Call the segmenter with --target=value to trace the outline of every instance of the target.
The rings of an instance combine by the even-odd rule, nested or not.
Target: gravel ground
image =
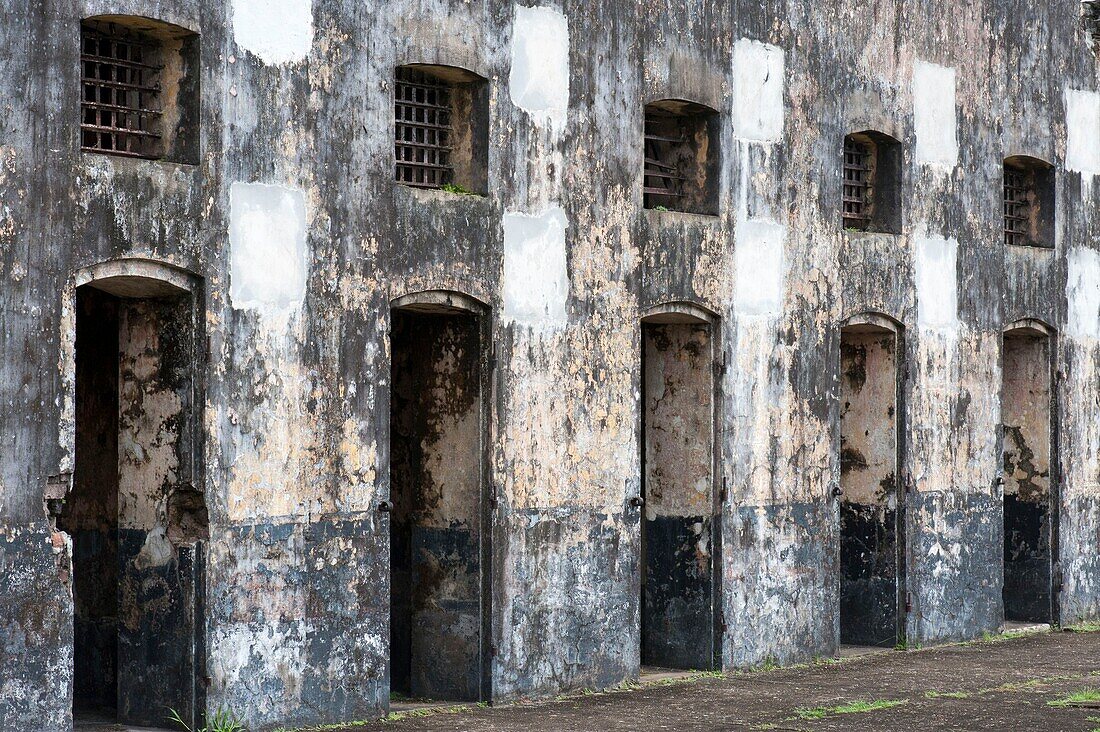
[[[456,711],[430,710],[394,719],[339,728],[341,732],[429,730],[465,731],[666,730],[861,730],[1016,730],[1093,732],[1100,729],[1100,705],[1058,707],[1047,704],[1085,688],[1100,689],[1100,633],[1053,632],[910,652],[899,651],[806,667],[644,685],[640,688],[579,695],[553,701],[504,705],[491,708],[466,707]],[[843,711],[837,707],[875,701],[895,703],[864,711]]]

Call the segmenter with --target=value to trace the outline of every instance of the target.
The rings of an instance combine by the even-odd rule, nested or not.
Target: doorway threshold
[[[411,700],[406,699],[399,701],[391,700],[389,708],[390,714],[401,713],[407,713],[428,710],[451,709],[469,709],[475,706],[475,702],[461,701],[429,700]]]
[[[844,659],[849,659],[872,655],[889,653],[895,649],[878,646],[874,646],[852,645],[842,644],[839,649],[837,654],[837,658]]]
[[[1030,621],[1013,621],[1005,620],[1002,632],[1007,635],[1017,635],[1041,633],[1052,631],[1049,624]]]
[[[95,712],[74,712],[73,725],[74,732],[173,732],[170,728],[162,727],[148,727],[123,724],[116,721],[111,715]]]
[[[675,669],[653,666],[642,666],[640,670],[639,679],[639,683],[646,684],[663,683],[661,682],[689,679],[699,675],[702,671],[692,670]]]

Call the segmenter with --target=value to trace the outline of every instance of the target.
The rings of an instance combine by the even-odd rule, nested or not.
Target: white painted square
[[[1067,137],[1066,168],[1088,175],[1100,175],[1100,92],[1066,89],[1065,94]]]
[[[916,139],[915,158],[919,164],[953,167],[958,164],[959,150],[957,129],[956,90],[956,74],[955,69],[919,61],[914,64],[912,87],[914,110],[914,123]]]
[[[740,316],[752,316],[773,317],[783,315],[785,295],[785,248],[787,232],[785,227],[776,223],[764,221],[744,221],[739,223],[736,232],[735,259],[734,310]]]
[[[935,236],[916,237],[914,242],[916,289],[918,313],[918,325],[925,330],[952,332],[958,330],[957,280],[957,241]]]
[[[305,60],[311,50],[314,31],[313,27],[312,0],[232,0],[232,19],[234,40],[240,48],[257,56],[267,65],[277,65]]]
[[[529,114],[537,125],[550,124],[557,130],[561,130],[566,122],[569,99],[569,32],[567,19],[563,13],[551,7],[528,7],[516,4],[515,9],[511,49],[511,65],[508,84],[510,98],[515,105]]]
[[[304,299],[309,261],[306,237],[307,227],[305,196],[302,190],[282,186],[236,182],[230,188],[230,242],[231,246],[230,275],[230,297],[234,308],[267,311],[280,311],[298,307]]]
[[[567,321],[567,302],[569,291],[565,235],[568,223],[565,213],[558,207],[552,207],[535,216],[512,212],[504,215],[504,278],[503,282],[504,320],[538,329],[555,329],[563,327]]]
[[[783,138],[785,118],[785,56],[782,48],[748,39],[741,39],[734,45],[733,60],[733,102],[732,119],[734,134],[739,139],[763,142],[777,142]]]
[[[1067,254],[1067,300],[1068,306],[1066,331],[1069,336],[1078,340],[1096,341],[1100,339],[1100,251],[1075,246]]]

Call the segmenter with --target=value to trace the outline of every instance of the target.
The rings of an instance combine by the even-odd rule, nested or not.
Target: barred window
[[[845,141],[843,175],[843,208],[844,224],[847,229],[866,230],[871,221],[869,195],[873,156],[871,146],[849,136]]]
[[[394,123],[395,181],[413,187],[483,194],[486,188],[488,107],[486,86],[482,78],[461,69],[438,66],[413,65],[398,67],[395,72]]]
[[[1052,247],[1054,235],[1054,193],[1053,186],[1054,182],[1053,167],[1039,159],[1017,156],[1005,160],[1003,172],[1003,193],[1004,241],[1007,246],[1023,246]]]
[[[450,161],[451,149],[451,121],[450,86],[445,82],[411,68],[398,68],[395,89],[395,133],[396,175],[398,182],[417,187],[438,188],[453,182],[454,171]]]
[[[847,230],[897,234],[901,232],[902,149],[897,140],[876,131],[866,131],[847,135],[844,140],[842,171],[842,193],[841,210],[843,227]]]
[[[1006,165],[1004,172],[1004,224],[1005,244],[1010,245],[1026,245],[1028,241],[1028,231],[1031,219],[1030,187],[1027,180],[1027,175],[1025,171]]]
[[[680,100],[663,100],[646,105],[644,112],[643,201],[644,208],[714,215],[718,213],[718,117],[715,111],[701,105]]]
[[[198,35],[181,27],[145,18],[126,16],[101,16],[81,22],[81,147],[82,151],[128,157],[198,163]]]
[[[82,25],[82,149],[133,157],[154,158],[159,156],[160,124],[160,87],[153,79],[161,67],[148,62],[155,56],[156,42],[113,23],[88,21]]]

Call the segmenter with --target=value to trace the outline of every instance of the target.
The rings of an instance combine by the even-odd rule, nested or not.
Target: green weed
[[[893,708],[907,703],[907,700],[873,700],[871,701],[857,701],[840,705],[828,707],[805,708],[795,709],[795,715],[804,720],[814,720],[823,719],[827,716],[870,712]]]
[[[1047,702],[1047,706],[1056,707],[1089,706],[1096,704],[1100,704],[1100,689],[1092,688],[1084,688],[1057,700]]]
[[[958,699],[965,699],[970,698],[971,694],[967,692],[947,692],[927,691],[924,697],[931,699],[941,698]]]
[[[458,184],[450,183],[443,185],[440,189],[446,192],[455,194],[473,196],[477,196],[477,193]]]
[[[184,721],[175,709],[169,709],[168,720],[178,725],[186,732],[245,732],[246,728],[232,712],[226,709],[220,709],[211,716],[207,716],[207,724],[200,728],[193,728]]]

